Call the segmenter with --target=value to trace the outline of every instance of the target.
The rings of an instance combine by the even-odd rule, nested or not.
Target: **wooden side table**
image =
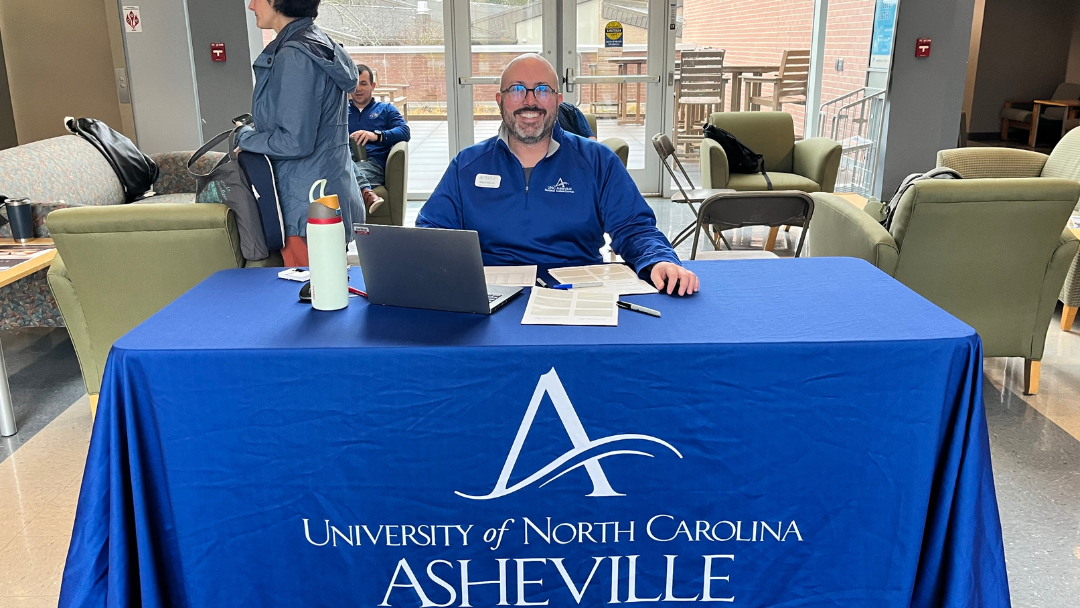
[[[1080,116],[1080,100],[1035,100],[1033,107],[1031,127],[1029,138],[1029,147],[1034,148],[1036,141],[1040,116],[1045,107],[1060,107],[1065,108],[1066,114],[1062,123],[1062,136],[1065,132],[1065,125],[1068,120]]]
[[[0,435],[5,437],[13,435],[17,432],[6,367],[3,355],[2,345],[0,345]],[[4,287],[51,265],[56,253],[53,249],[4,271],[0,271],[0,287]],[[53,241],[44,237],[19,244],[34,245],[52,245]],[[18,244],[9,238],[1,238],[0,244]]]

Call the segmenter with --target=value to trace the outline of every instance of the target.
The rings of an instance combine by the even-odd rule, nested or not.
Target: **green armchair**
[[[1062,138],[1049,156],[1031,151],[1005,148],[964,148],[940,151],[937,156],[937,166],[955,169],[965,178],[1059,178],[1080,181],[1080,129],[1073,129]],[[1064,306],[1061,319],[1061,330],[1070,331],[1080,308],[1080,256],[1071,265],[1059,296]],[[1080,203],[1074,212],[1080,213]]]
[[[842,256],[864,259],[976,329],[983,340],[985,357],[1023,357],[1025,361],[1025,392],[1032,395],[1038,391],[1039,365],[1043,354],[1047,329],[1056,305],[1056,298],[1080,243],[1064,226],[1080,194],[1080,183],[1062,179],[969,179],[961,180],[928,180],[916,183],[902,196],[889,231],[848,201],[831,194],[815,193],[815,212],[809,228],[811,257]]]
[[[366,223],[403,226],[407,201],[408,181],[408,142],[400,142],[391,147],[384,170],[385,184],[372,189],[386,202],[367,217]],[[362,146],[358,146],[350,139],[354,162],[366,159],[366,152]]]
[[[74,345],[85,385],[94,408],[108,354],[115,340],[210,275],[220,270],[244,267],[234,214],[222,204],[161,203],[157,204],[83,207],[57,210],[48,216],[47,223],[57,248],[57,254],[48,273],[48,281]],[[271,260],[246,265],[275,265]]]
[[[624,168],[628,165],[629,146],[626,141],[617,137],[605,139],[601,142],[612,150],[620,160]],[[597,120],[595,114],[587,113],[583,113],[594,136],[598,138]]]
[[[763,155],[766,170],[775,190],[794,190],[806,192],[833,192],[841,156],[841,145],[832,139],[820,137],[795,141],[793,118],[785,112],[717,112],[709,116],[709,123],[731,133],[755,152]],[[761,174],[729,174],[727,157],[722,147],[714,141],[705,137],[700,148],[702,187],[709,189],[726,188],[741,191],[767,190],[766,181]]]

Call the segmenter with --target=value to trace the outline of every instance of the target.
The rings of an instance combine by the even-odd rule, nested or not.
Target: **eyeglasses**
[[[552,86],[544,84],[538,85],[533,88],[528,88],[520,84],[514,84],[501,91],[512,103],[520,103],[524,101],[528,93],[532,92],[535,98],[538,103],[545,103],[559,94]]]

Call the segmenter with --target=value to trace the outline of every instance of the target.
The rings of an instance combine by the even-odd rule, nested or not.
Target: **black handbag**
[[[123,186],[126,202],[130,203],[139,199],[151,189],[159,174],[159,168],[151,158],[141,152],[130,139],[114,130],[104,123],[95,119],[66,117],[65,127],[72,133],[84,139],[94,146],[107,160]]]
[[[196,203],[223,203],[235,212],[242,253],[246,260],[261,260],[267,258],[271,250],[278,250],[282,248],[284,237],[283,227],[280,223],[280,208],[274,209],[274,220],[269,217],[264,225],[263,213],[260,209],[260,196],[254,189],[237,156],[236,137],[243,126],[238,126],[231,130],[224,131],[207,142],[189,158],[187,165],[189,173],[196,181]],[[194,166],[198,160],[223,142],[228,142],[228,151],[207,174],[196,172]],[[278,239],[269,239],[265,225],[276,227]],[[268,202],[272,201],[276,208],[278,204],[276,190],[272,196],[263,197]]]
[[[706,123],[703,127],[704,136],[717,142],[723,149],[727,157],[729,172],[733,173],[750,174],[760,172],[765,179],[768,190],[773,190],[773,185],[764,168],[764,156],[756,153],[729,132],[713,125]]]

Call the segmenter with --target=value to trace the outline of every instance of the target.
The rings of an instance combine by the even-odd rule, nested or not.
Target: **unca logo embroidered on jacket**
[[[574,191],[570,185],[561,178],[560,178],[555,185],[549,186],[545,188],[545,192],[566,193],[574,193]]]

